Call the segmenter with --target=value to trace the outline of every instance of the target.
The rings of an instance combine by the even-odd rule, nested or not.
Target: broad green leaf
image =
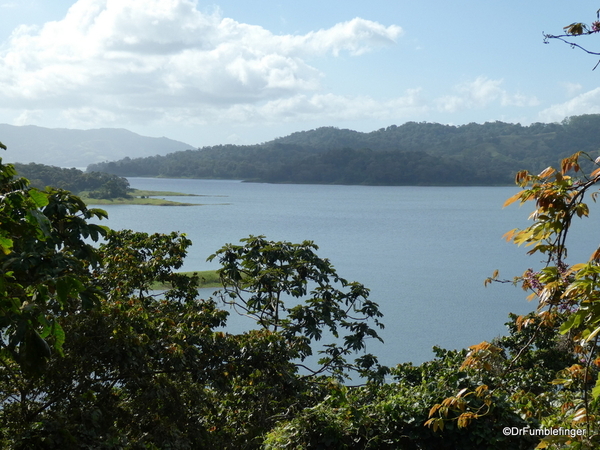
[[[576,313],[577,314],[573,314],[561,325],[560,330],[560,334],[565,334],[571,329],[575,327],[575,328],[579,326],[582,320],[582,318],[580,314]]]
[[[31,223],[38,226],[38,238],[43,240],[51,235],[51,225],[49,220],[41,211],[37,210],[32,210],[27,213],[28,221]]]
[[[65,333],[61,325],[56,321],[54,321],[52,327],[52,334],[55,338],[54,347],[59,353],[62,356],[64,356],[63,347],[65,340]]]
[[[592,390],[592,395],[594,399],[597,399],[599,396],[600,398],[600,373],[597,378],[595,386]]]
[[[0,237],[0,251],[5,254],[9,254],[11,252],[13,245],[13,240],[7,237],[1,236]]]
[[[41,208],[49,204],[48,195],[47,193],[40,191],[36,189],[32,189],[28,192],[30,197],[34,202],[38,208]]]

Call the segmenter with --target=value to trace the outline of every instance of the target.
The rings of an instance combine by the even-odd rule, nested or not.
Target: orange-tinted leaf
[[[515,177],[515,183],[519,185],[523,185],[527,183],[530,179],[530,176],[528,171],[526,170],[522,170],[517,173]]]
[[[520,199],[521,195],[521,192],[520,192],[516,194],[507,199],[503,205],[503,208],[510,205],[511,204]]]
[[[438,410],[441,406],[440,404],[436,404],[430,409],[429,414],[429,416],[427,417],[432,417]]]
[[[506,241],[510,241],[514,238],[513,237],[518,230],[517,228],[514,229],[509,231],[502,236]]]
[[[583,423],[588,421],[588,414],[586,408],[580,408],[580,409],[576,411],[572,421],[574,423]]]

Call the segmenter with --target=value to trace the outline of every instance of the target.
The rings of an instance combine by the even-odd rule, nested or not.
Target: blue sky
[[[556,122],[575,114],[600,113],[600,69],[591,71],[598,59],[557,41],[544,46],[542,32],[559,34],[564,26],[576,21],[593,22],[598,4],[590,1],[549,3],[536,0],[495,2],[475,1],[319,1],[287,2],[266,0],[209,2],[186,0],[0,0],[0,123],[61,128],[122,127],[148,136],[165,136],[199,146],[230,143],[247,144],[267,141],[293,132],[326,126],[368,131],[413,120],[456,125],[499,120],[527,125],[533,122]],[[577,41],[600,52],[600,35]]]

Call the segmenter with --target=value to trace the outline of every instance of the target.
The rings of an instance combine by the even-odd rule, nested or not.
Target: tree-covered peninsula
[[[558,163],[566,149],[574,148],[589,152],[597,151],[600,140],[600,115],[584,115],[567,118],[561,123],[535,123],[528,126],[499,122],[458,126],[410,122],[400,126],[392,126],[368,133],[330,127],[296,133],[261,144],[245,146],[221,145],[142,158],[125,158],[121,160],[90,165],[87,171],[101,171],[122,176],[213,178],[280,183],[357,184],[376,185],[510,185],[519,170],[541,171],[550,162]]]
[[[33,163],[26,164],[16,163],[14,165],[18,172],[29,180],[31,186],[42,190],[47,186],[66,190],[76,194],[88,204],[139,204],[161,206],[194,206],[198,203],[186,203],[168,200],[163,197],[171,196],[193,196],[195,195],[175,192],[151,191],[145,191],[130,188],[129,181],[125,178],[112,174],[94,171],[90,172],[84,172],[76,168],[63,168],[49,165]]]
[[[48,186],[64,189],[77,194],[85,192],[90,198],[105,199],[112,199],[121,197],[125,198],[129,196],[130,190],[129,182],[125,178],[106,173],[93,171],[91,172],[84,172],[76,168],[64,168],[42,164],[32,163],[27,164],[15,163],[14,165],[20,174],[28,179],[32,187],[43,189]]]

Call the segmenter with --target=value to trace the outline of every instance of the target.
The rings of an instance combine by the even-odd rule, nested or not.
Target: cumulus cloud
[[[501,87],[503,79],[495,80],[484,77],[479,77],[472,81],[460,84],[455,89],[456,94],[441,97],[436,101],[438,110],[444,112],[454,112],[465,109],[482,108],[494,103],[498,103],[502,106],[534,106],[540,103],[535,97],[518,94],[512,94]]]
[[[582,94],[581,94],[566,102],[560,104],[556,104],[549,107],[540,112],[540,119],[544,122],[551,122],[560,121],[569,116],[585,114],[595,114],[600,113],[600,88],[597,88]]]
[[[340,95],[326,92],[322,82],[324,75],[312,62],[318,57],[335,57],[341,54],[358,56],[378,48],[391,45],[403,34],[400,27],[357,18],[303,34],[278,35],[260,26],[242,23],[218,13],[199,12],[196,0],[78,0],[61,20],[47,23],[40,27],[19,26],[0,49],[0,113],[16,124],[40,123],[71,127],[124,126],[165,123],[191,126],[235,122],[248,124],[322,120],[328,122],[361,120],[392,121],[413,120],[430,112],[450,113],[492,105],[509,106],[530,106],[538,103],[535,98],[508,92],[503,86],[503,81],[480,77],[457,86],[450,95],[431,100],[420,88],[409,89],[398,97],[378,99],[365,95]]]
[[[368,96],[344,96],[332,94],[315,94],[311,95],[299,94],[294,96],[270,101],[258,108],[256,112],[266,121],[285,120],[309,120],[316,116],[327,119],[355,120],[364,119],[375,119],[388,120],[392,118],[408,118],[415,114],[422,113],[429,109],[425,101],[421,97],[421,89],[409,89],[403,96],[381,101]]]
[[[3,106],[20,110],[61,109],[63,115],[79,121],[119,120],[123,117],[136,117],[141,120],[178,117],[181,113],[202,115],[208,110],[263,108],[265,103],[318,91],[323,74],[309,63],[310,57],[345,53],[359,55],[381,46],[392,44],[403,31],[396,25],[387,26],[359,18],[303,35],[276,35],[261,27],[237,22],[218,13],[208,14],[200,12],[194,0],[78,0],[61,21],[49,22],[39,28],[21,26],[14,31],[0,54],[0,96]]]

